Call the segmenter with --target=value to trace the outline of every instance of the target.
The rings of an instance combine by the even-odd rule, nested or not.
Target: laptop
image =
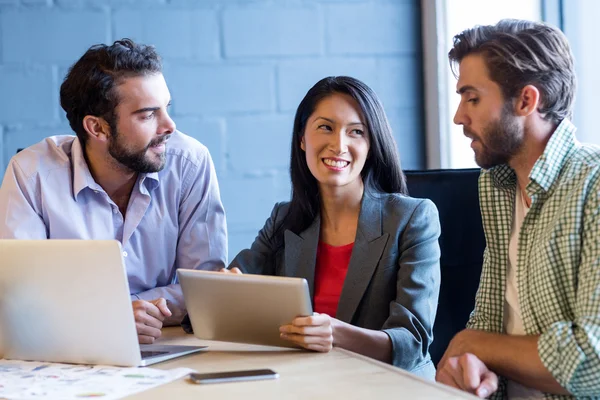
[[[119,242],[111,240],[0,240],[0,358],[53,362],[126,366],[144,366],[200,351],[204,346],[139,345],[136,330],[126,271]]]
[[[280,338],[279,327],[290,323],[295,317],[312,315],[312,308],[307,281],[301,278],[294,278],[245,274],[241,275],[216,272],[179,269],[177,272],[184,296],[194,335],[201,339],[287,347],[298,347],[292,343]]]

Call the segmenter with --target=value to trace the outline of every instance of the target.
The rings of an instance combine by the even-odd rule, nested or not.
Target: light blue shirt
[[[158,173],[140,174],[131,194],[125,218],[101,186],[94,181],[84,157],[80,142],[75,136],[54,136],[24,150],[12,158],[6,171],[0,191],[0,239],[115,239],[121,241],[132,300],[139,299],[149,300],[164,297],[174,315],[168,322],[173,323],[181,319],[185,308],[180,286],[175,279],[177,268],[216,270],[227,266],[227,234],[225,214],[221,200],[214,166],[207,148],[196,140],[179,132],[174,132],[167,144],[165,167]]]

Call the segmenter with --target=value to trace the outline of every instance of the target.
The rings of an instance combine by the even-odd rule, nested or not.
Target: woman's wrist
[[[332,317],[330,317],[332,334],[333,341],[332,345],[335,347],[343,347],[342,342],[343,344],[344,330],[345,332],[344,326],[346,324],[342,321]]]

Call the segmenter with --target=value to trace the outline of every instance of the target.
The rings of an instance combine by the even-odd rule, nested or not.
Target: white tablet
[[[279,327],[289,323],[296,317],[312,315],[312,307],[307,283],[305,279],[247,274],[242,275],[203,271],[179,269],[178,274],[190,319],[195,336],[201,339],[287,347],[298,347],[280,338]]]

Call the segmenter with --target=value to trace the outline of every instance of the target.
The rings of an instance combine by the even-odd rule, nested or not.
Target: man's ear
[[[523,87],[519,95],[516,100],[515,109],[515,114],[519,116],[528,116],[538,111],[541,99],[539,90],[535,86],[530,84]]]
[[[109,125],[104,118],[90,115],[86,115],[83,120],[83,126],[87,133],[89,138],[93,138],[97,140],[103,141],[107,141],[111,134]]]

